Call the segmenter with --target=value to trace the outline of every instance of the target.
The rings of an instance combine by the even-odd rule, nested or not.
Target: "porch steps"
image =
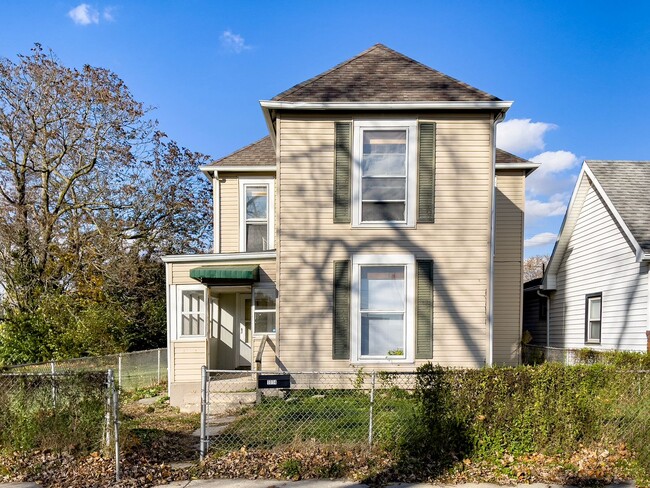
[[[209,409],[210,418],[208,422],[212,425],[218,424],[219,418],[227,414],[239,411],[244,407],[255,404],[257,399],[256,378],[246,371],[240,374],[234,373],[226,377],[212,378],[210,382],[209,397],[210,404]]]

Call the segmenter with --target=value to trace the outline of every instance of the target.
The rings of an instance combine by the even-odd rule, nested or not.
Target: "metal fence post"
[[[206,366],[201,366],[201,414],[200,437],[200,459],[203,460],[207,453],[208,444],[207,431],[207,419],[208,397],[208,384],[207,386],[208,375]]]
[[[50,363],[51,374],[52,386],[52,396],[53,408],[56,409],[56,398],[57,394],[56,389],[56,383],[55,372],[56,374],[55,366],[55,362],[53,359]]]
[[[113,411],[114,437],[115,449],[115,453],[114,457],[115,461],[115,475],[116,481],[120,481],[120,459],[119,436],[119,390],[115,386],[113,381],[113,392],[112,390],[113,404],[112,403]]]
[[[122,387],[122,353],[118,354],[118,383],[119,387]]]
[[[161,384],[161,350],[159,347],[157,350],[157,384]]]
[[[371,387],[370,396],[369,419],[369,427],[368,442],[370,446],[372,446],[373,438],[373,411],[374,403],[375,385],[375,381],[376,375],[375,371],[372,371],[371,376]]]
[[[111,440],[112,425],[111,418],[113,409],[112,408],[113,395],[112,393],[114,389],[114,377],[113,370],[109,369],[107,372],[107,391],[106,400],[105,425],[104,445],[106,450],[110,448]]]

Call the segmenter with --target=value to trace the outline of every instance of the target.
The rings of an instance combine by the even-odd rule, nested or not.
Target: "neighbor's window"
[[[241,210],[240,215],[240,252],[257,252],[269,250],[274,248],[273,239],[273,179],[240,179]]]
[[[354,193],[354,225],[393,224],[411,225],[414,221],[415,187],[414,181],[416,170],[415,152],[416,140],[416,124],[412,122],[357,122],[355,126],[355,169],[353,195]]]
[[[205,298],[203,289],[193,289],[191,290],[180,290],[180,336],[205,336]]]
[[[601,339],[602,300],[602,295],[600,294],[587,296],[586,301],[586,343],[600,343]]]
[[[412,312],[414,305],[414,260],[412,256],[392,255],[365,255],[353,257],[353,273],[352,277],[354,321],[353,332],[354,360],[402,360],[413,359],[414,326]]]
[[[267,287],[261,287],[253,289],[253,330],[255,334],[271,334],[276,332],[276,301],[277,293],[275,288]]]

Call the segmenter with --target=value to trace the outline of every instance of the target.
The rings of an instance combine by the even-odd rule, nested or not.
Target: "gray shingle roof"
[[[295,102],[438,102],[461,101],[500,101],[500,99],[422,64],[381,44],[377,44],[367,50],[323,73],[292,87],[273,98],[274,101]]]
[[[504,150],[497,148],[496,151],[496,164],[526,164],[531,162],[523,158],[517,156]]]
[[[586,161],[587,166],[591,170],[615,208],[645,253],[650,253],[650,191],[650,161]]]
[[[275,150],[269,136],[267,136],[249,145],[244,147],[225,157],[211,163],[207,166],[267,166],[276,164],[276,159]]]

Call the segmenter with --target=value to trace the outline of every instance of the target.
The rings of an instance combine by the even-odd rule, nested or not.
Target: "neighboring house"
[[[547,339],[548,335],[547,326],[547,305],[548,299],[544,296],[540,294],[542,278],[536,278],[523,284],[523,316],[522,320],[524,335],[528,332],[527,343],[532,345],[547,346]]]
[[[495,130],[511,104],[445,75],[379,44],[355,57],[260,104],[270,135],[201,169],[214,183],[214,254],[165,256],[167,275],[170,398],[175,405],[196,403],[202,364],[214,369],[254,368],[259,353],[263,370],[343,370],[352,368],[410,370],[428,361],[448,366],[476,366],[519,363],[522,305],[521,290],[525,178],[537,165],[495,148]]]
[[[648,274],[650,259],[650,162],[600,161],[586,161],[583,165],[541,286],[542,292],[550,297],[548,320],[548,345],[566,348],[589,348],[607,350],[647,351],[650,345],[650,299]]]

